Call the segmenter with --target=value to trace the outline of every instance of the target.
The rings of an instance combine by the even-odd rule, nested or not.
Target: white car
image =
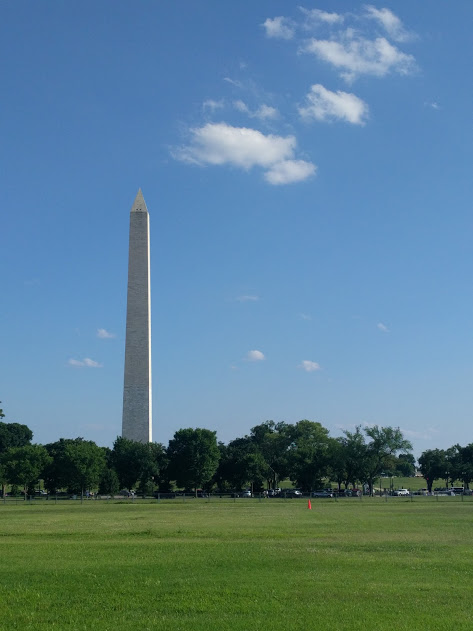
[[[393,495],[396,496],[409,496],[410,494],[409,490],[407,489],[398,489],[393,491]]]

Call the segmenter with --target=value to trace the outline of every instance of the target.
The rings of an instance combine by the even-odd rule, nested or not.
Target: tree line
[[[322,487],[329,481],[338,485],[339,489],[367,485],[372,493],[376,480],[381,476],[407,476],[415,474],[415,463],[411,443],[405,439],[400,429],[391,427],[356,427],[354,431],[345,431],[341,437],[331,437],[328,430],[318,422],[302,420],[294,424],[269,420],[252,428],[249,434],[225,444],[217,441],[216,431],[199,428],[179,429],[166,447],[159,443],[143,444],[117,436],[112,448],[98,446],[95,442],[81,438],[63,439],[44,445],[32,444],[33,433],[25,424],[0,422],[0,480],[3,495],[6,484],[22,488],[30,496],[41,479],[47,492],[54,493],[61,489],[75,495],[90,490],[112,495],[122,489],[136,489],[138,493],[168,492],[174,489],[231,491],[250,487],[254,492],[278,488],[281,480],[290,479],[294,486],[306,492]],[[457,445],[446,450],[426,450],[419,459],[419,467],[430,492],[435,479],[461,480],[467,488],[473,477],[473,444],[465,447]],[[5,416],[0,408],[0,419]]]

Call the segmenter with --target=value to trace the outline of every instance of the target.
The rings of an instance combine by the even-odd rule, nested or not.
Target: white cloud
[[[272,184],[282,184],[304,180],[315,172],[316,167],[312,163],[293,159],[296,146],[296,140],[294,136],[283,137],[270,134],[266,135],[255,129],[234,127],[223,123],[209,123],[199,128],[190,129],[191,141],[189,145],[174,152],[174,158],[187,162],[202,165],[217,165],[230,164],[243,169],[248,170],[255,166],[267,169],[266,180]]]
[[[316,166],[309,162],[302,160],[285,160],[274,164],[265,174],[265,179],[270,183],[274,185],[282,185],[302,181],[314,175],[316,171]]]
[[[428,428],[427,430],[423,431],[411,430],[400,427],[402,434],[409,438],[431,440],[435,435],[439,433],[437,429],[433,428]]]
[[[254,302],[259,300],[259,296],[255,295],[243,295],[237,297],[237,301],[242,302],[252,301]]]
[[[247,353],[246,357],[248,361],[261,361],[265,359],[264,355],[261,351],[257,350],[251,350]]]
[[[279,114],[277,109],[273,107],[269,106],[265,104],[261,105],[258,109],[253,111],[241,100],[236,100],[238,101],[234,101],[234,106],[239,112],[246,113],[249,117],[261,119],[261,120],[277,118]]]
[[[302,52],[311,53],[341,70],[341,76],[348,81],[352,81],[358,76],[364,74],[382,77],[391,72],[396,72],[402,75],[407,75],[415,69],[415,61],[413,56],[402,52],[382,37],[371,40],[356,35],[352,29],[347,29],[340,40],[321,40],[313,38],[302,48]]]
[[[254,117],[264,120],[265,119],[273,119],[277,118],[279,114],[277,109],[271,106],[265,105],[267,104],[262,104],[253,114]]]
[[[308,360],[303,360],[301,364],[301,366],[306,372],[310,372],[317,371],[321,369],[319,364],[316,362]]]
[[[306,9],[300,6],[300,9],[304,14],[309,21],[314,22],[323,22],[329,24],[334,24],[343,22],[344,18],[342,15],[335,13],[331,13],[318,9]]]
[[[213,113],[215,110],[222,109],[224,106],[224,102],[223,100],[217,101],[211,99],[207,99],[209,100],[204,101],[202,107],[204,111],[209,110]]]
[[[435,110],[439,110],[441,109],[440,105],[436,102],[426,102],[424,105],[427,107],[429,107]]]
[[[390,332],[389,328],[384,324],[381,322],[380,321],[377,325],[377,328],[381,331],[386,333]]]
[[[81,367],[98,368],[103,367],[103,365],[96,361],[89,358],[85,358],[82,360],[76,360],[71,358],[67,361],[70,366]]]
[[[312,317],[310,315],[303,313],[300,314],[301,319],[308,321],[312,320]]]
[[[406,31],[401,21],[393,12],[386,8],[378,9],[371,5],[366,5],[365,8],[367,17],[377,20],[381,24],[388,34],[394,41],[403,42],[412,39],[412,35]]]
[[[97,337],[101,339],[111,339],[116,337],[114,333],[108,332],[106,329],[100,328],[98,329],[97,330]]]
[[[294,29],[291,21],[287,18],[280,16],[272,19],[270,18],[266,19],[263,25],[266,31],[266,36],[270,38],[287,39],[285,40],[292,39],[294,35]]]
[[[249,113],[249,109],[247,105],[241,100],[235,100],[233,104],[235,108],[236,109],[241,112],[245,113]]]
[[[299,112],[302,117],[307,119],[312,118],[322,121],[337,119],[341,119],[353,124],[359,124],[363,125],[368,114],[368,107],[366,103],[354,94],[341,91],[333,92],[327,89],[319,83],[311,86],[310,92],[306,95],[307,107],[299,107]]]
[[[237,80],[234,80],[228,77],[224,77],[224,79],[223,80],[238,88],[242,88],[243,87],[241,82]]]

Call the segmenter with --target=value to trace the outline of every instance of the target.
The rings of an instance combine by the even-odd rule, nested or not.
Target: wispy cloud
[[[233,78],[228,77],[224,77],[224,81],[238,88],[242,88],[243,85],[240,81],[232,79]]]
[[[224,106],[224,101],[222,100],[216,101],[211,99],[207,99],[209,100],[204,101],[202,105],[203,110],[205,111],[209,111],[214,112],[215,110],[222,109]]]
[[[429,428],[426,430],[419,431],[417,430],[413,430],[402,428],[400,428],[402,432],[406,437],[416,439],[422,439],[429,440],[439,433],[437,429],[433,428]]]
[[[361,75],[368,75],[383,77],[389,73],[394,72],[403,75],[410,74],[415,68],[415,61],[413,56],[402,52],[383,37],[372,40],[360,36],[352,29],[348,29],[341,35],[339,40],[332,39],[326,40],[312,38],[301,47],[301,52],[310,53],[339,69],[342,77],[349,82]]]
[[[229,164],[247,170],[257,166],[266,170],[265,179],[272,184],[285,184],[301,181],[306,179],[315,173],[316,167],[312,163],[302,160],[295,160],[294,156],[297,142],[294,136],[284,137],[270,134],[266,135],[255,129],[234,127],[223,122],[221,123],[209,123],[201,127],[190,129],[191,140],[190,144],[177,150],[173,154],[175,158],[183,161],[200,165],[220,165]]]
[[[343,22],[344,16],[340,14],[334,12],[330,13],[319,9],[307,9],[303,7],[298,7],[304,15],[308,23],[312,23],[312,24],[321,22],[329,24],[335,24]]]
[[[254,302],[259,300],[259,296],[255,295],[242,295],[240,296],[239,296],[235,299],[239,302]]]
[[[376,324],[378,329],[379,330],[385,333],[389,333],[390,331],[389,329],[384,323],[380,322]]]
[[[354,124],[363,125],[368,115],[368,107],[366,103],[354,94],[341,91],[333,92],[327,89],[320,84],[314,84],[306,97],[306,107],[299,107],[299,112],[302,117],[306,119],[313,118],[320,121],[330,121],[338,119]]]
[[[308,321],[312,320],[312,318],[309,314],[301,313],[300,315],[301,319]]]
[[[392,11],[386,8],[377,9],[377,8],[371,5],[366,5],[365,8],[367,17],[375,20],[384,28],[387,33],[395,42],[404,42],[414,38],[413,34],[408,32],[404,27],[399,17],[395,15]]]
[[[303,360],[300,366],[307,372],[312,372],[317,371],[321,369],[320,365],[316,362],[309,360]]]
[[[246,359],[249,361],[254,361],[252,362],[265,360],[265,355],[259,350],[249,350],[247,354]]]
[[[285,17],[279,16],[278,17],[266,19],[262,26],[264,27],[267,37],[270,38],[284,39],[287,40],[292,39],[295,33],[294,26],[291,20]]]
[[[84,358],[83,360],[79,360],[73,359],[72,358],[68,360],[68,365],[76,367],[77,367],[99,368],[103,367],[103,364],[89,358]]]
[[[239,111],[247,114],[251,118],[256,118],[262,120],[270,119],[274,119],[278,117],[279,113],[277,109],[271,106],[263,104],[255,110],[251,110],[242,100],[238,100],[233,103],[235,108]]]
[[[423,104],[427,107],[429,107],[435,110],[439,110],[441,109],[440,105],[436,102],[435,101],[433,102],[426,102]]]
[[[286,160],[275,163],[265,174],[265,179],[270,183],[274,185],[281,185],[303,181],[314,175],[316,171],[316,167],[312,163],[302,160]]]
[[[115,334],[110,332],[105,329],[101,328],[100,328],[98,329],[97,330],[97,337],[101,339],[111,339],[116,337],[116,335]]]

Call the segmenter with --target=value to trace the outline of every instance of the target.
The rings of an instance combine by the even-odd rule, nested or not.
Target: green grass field
[[[473,501],[471,497],[416,498],[412,501],[404,498],[373,498],[312,501],[312,510],[307,509],[307,500],[201,500],[149,502],[44,502],[0,504],[0,629],[42,630],[63,629],[105,631],[140,630],[347,630],[389,630],[470,631],[473,627]]]

